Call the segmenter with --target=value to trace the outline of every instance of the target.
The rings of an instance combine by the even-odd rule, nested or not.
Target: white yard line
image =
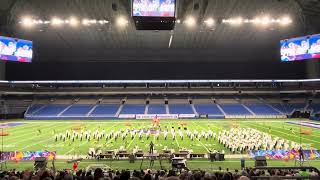
[[[80,143],[78,147],[82,146],[88,143],[88,141],[84,140],[84,141]],[[74,150],[74,147],[70,149],[70,150],[63,154],[63,155],[67,155]],[[108,131],[115,127],[117,125],[114,125],[110,127],[109,126]],[[109,140],[105,143],[110,143],[110,142],[113,138]],[[58,143],[63,145],[66,143],[64,142],[60,143]]]
[[[197,138],[196,138],[199,142],[207,151],[208,152],[210,152],[210,150]],[[193,122],[193,124],[194,124],[202,129],[205,129],[203,128],[197,124]]]
[[[35,143],[22,147],[24,148],[18,149],[19,150],[23,150],[33,146],[37,145],[41,143],[47,142],[54,139],[55,138],[51,138],[41,141],[39,141]]]
[[[135,139],[137,134],[137,133],[134,135],[134,137],[127,146],[127,150]],[[140,124],[139,129],[141,126]],[[143,124],[145,124],[144,122]]]
[[[23,140],[17,141],[13,142],[15,143],[7,144],[6,142],[6,145],[14,145],[27,141],[31,139],[35,139],[34,138],[35,135],[33,134],[38,133],[33,130],[33,132],[29,133],[18,136],[16,136],[13,138],[9,140],[12,141],[12,139],[17,139],[24,136],[24,137],[28,137],[29,134],[31,134],[31,136],[29,136],[29,138],[23,138]],[[56,126],[50,126],[53,127],[59,127],[64,125],[58,125]],[[4,140],[7,141],[8,141],[8,139]],[[44,131],[44,129],[41,130]]]
[[[300,139],[298,138],[304,139],[308,141],[311,141],[316,143],[320,143],[319,141],[317,141],[309,139],[303,137],[290,134],[276,130],[272,129],[272,131],[275,131],[279,133],[284,134],[288,136],[294,137],[298,139]],[[257,127],[260,127],[264,129],[269,129],[267,128],[262,126],[258,126],[253,124],[250,125]],[[296,140],[295,142],[297,142]]]

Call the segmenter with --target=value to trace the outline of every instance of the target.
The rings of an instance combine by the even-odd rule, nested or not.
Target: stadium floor
[[[133,128],[137,129],[145,127],[146,128],[151,126],[151,120],[130,120],[86,121],[72,121],[68,120],[52,121],[43,120],[39,121],[13,120],[5,123],[4,131],[10,134],[7,136],[3,136],[4,151],[32,151],[41,150],[56,151],[58,155],[67,155],[71,156],[81,154],[86,154],[89,147],[100,147],[106,150],[119,148],[121,146],[125,146],[129,151],[136,146],[147,151],[149,142],[145,137],[140,141],[136,135],[132,141],[129,136],[125,140],[119,139],[116,141],[113,139],[107,141],[103,140],[99,141],[81,141],[77,140],[73,143],[71,140],[54,142],[54,131],[57,133],[64,132],[73,128],[84,128],[93,130],[98,129],[112,130],[116,131],[122,129],[129,128]],[[191,130],[211,130],[217,133],[224,129],[228,129],[232,127],[249,127],[286,139],[301,143],[312,147],[316,149],[320,149],[320,129],[302,126],[298,124],[290,124],[286,122],[290,122],[309,121],[304,119],[300,120],[284,119],[245,119],[227,120],[161,120],[161,128],[166,126],[171,128],[186,127]],[[215,149],[220,150],[225,148],[215,140],[211,139],[207,141],[204,139],[191,141],[187,138],[181,140],[178,136],[174,142],[170,137],[166,141],[162,135],[159,140],[155,140],[153,134],[149,140],[153,140],[156,146],[155,149],[159,151],[165,146],[177,150],[182,148],[191,149],[195,152],[200,153],[205,153],[209,150]],[[227,159],[227,161],[210,163],[208,160],[188,160],[188,166],[193,169],[202,168],[200,169],[215,170],[220,166],[232,169],[240,169],[240,159]],[[80,163],[80,168],[85,167],[90,164],[105,163],[115,169],[119,168],[140,169],[140,160],[133,164],[129,164],[127,160],[123,160],[113,161],[110,165],[110,161],[103,161],[85,160]],[[33,162],[29,161],[20,161],[18,167],[16,162],[7,162],[7,168],[33,168]],[[294,161],[286,162],[282,160],[268,160],[268,165],[275,166],[294,166]],[[65,160],[57,160],[55,165],[59,168],[71,168],[71,164],[67,164]],[[311,165],[320,168],[320,160],[309,161],[307,165]],[[247,166],[254,166],[254,160],[246,160]],[[300,130],[312,132],[308,135],[300,134]],[[164,162],[163,165],[169,169],[170,163]],[[144,162],[143,168],[148,168],[148,162]],[[155,168],[160,168],[159,163],[155,163]],[[230,153],[226,148],[226,154]],[[41,133],[37,130],[41,129]]]
[[[85,141],[75,140],[75,142],[68,140],[65,142],[59,140],[55,142],[53,133],[65,133],[66,130],[76,128],[84,128],[93,130],[100,129],[105,129],[107,132],[111,130],[116,131],[122,129],[130,128],[138,129],[151,127],[151,120],[130,120],[86,121],[37,121],[15,120],[15,126],[10,126],[9,124],[14,122],[8,122],[8,126],[3,130],[10,134],[4,137],[4,151],[34,151],[41,150],[56,151],[58,155],[71,155],[78,154],[85,155],[90,147],[97,148],[99,147],[106,150],[116,149],[123,145],[129,151],[137,146],[145,151],[148,150],[151,139],[155,143],[155,148],[159,153],[165,146],[171,149],[179,150],[180,148],[192,149],[194,153],[206,153],[210,150],[225,150],[227,154],[231,153],[216,141],[218,140],[210,139],[208,140],[204,139],[192,141],[185,137],[183,141],[178,136],[173,142],[170,132],[167,140],[161,135],[158,141],[153,134],[148,141],[145,136],[140,141],[137,134],[132,141],[129,135],[124,141],[120,138],[117,140],[112,139],[108,140],[103,139],[98,142],[97,140]],[[283,120],[265,120],[261,119],[253,120],[227,120],[161,120],[161,127],[173,128],[185,127],[192,131],[195,129],[200,132],[204,129],[206,131],[210,129],[214,132],[218,132],[231,127],[249,127],[286,139],[301,143],[308,147],[312,147],[316,149],[320,149],[320,131],[319,129],[302,126],[298,124],[289,124],[288,121],[300,121],[298,120],[285,119]],[[300,130],[312,132],[309,135],[301,134]]]

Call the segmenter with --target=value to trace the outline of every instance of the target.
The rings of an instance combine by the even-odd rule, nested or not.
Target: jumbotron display
[[[3,60],[13,61],[24,62],[30,62],[32,61],[33,51],[32,49],[33,45],[32,41],[23,40],[14,38],[0,36],[0,59]]]
[[[174,17],[175,15],[175,0],[133,0],[132,9],[132,16],[147,17]]]
[[[316,34],[316,35],[294,38],[280,41],[281,49],[281,61],[293,61],[311,59],[315,59],[320,58],[320,34]]]

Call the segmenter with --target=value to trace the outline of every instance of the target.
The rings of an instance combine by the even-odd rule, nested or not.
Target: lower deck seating
[[[166,106],[163,104],[150,104],[148,107],[148,114],[166,114]]]
[[[192,109],[190,104],[173,104],[169,105],[169,110],[170,114],[194,114],[193,110]]]
[[[314,104],[310,104],[308,108],[308,110],[311,110],[312,112],[312,114],[316,114],[320,113],[320,104],[316,103],[312,103]]]
[[[277,111],[273,108],[266,104],[261,103],[259,104],[246,104],[246,105],[251,111],[257,115],[280,115],[282,114],[278,111]]]
[[[64,111],[61,115],[62,116],[86,116],[94,106],[95,105],[76,104],[78,105],[73,105]]]
[[[145,112],[145,105],[137,104],[126,104],[125,106],[124,104],[122,110],[120,114],[144,114]]]
[[[32,114],[34,115],[32,116],[44,116],[42,117],[49,116],[56,116],[60,113],[66,108],[68,107],[68,105],[52,104],[48,105],[47,105],[36,112]]]
[[[227,115],[253,115],[241,104],[220,104],[220,106],[224,111]]]
[[[26,113],[26,114],[30,114],[28,115],[32,114],[44,106],[45,105],[39,104],[33,104],[35,105],[31,105],[28,109]]]
[[[278,103],[274,103],[276,104],[271,104],[272,106],[280,111],[285,114],[291,114],[294,112],[292,111],[299,110],[304,110],[304,109],[306,105],[307,104],[301,103],[297,103],[293,104],[287,103],[282,104]]]
[[[215,115],[223,115],[223,114],[219,108],[218,108],[216,104],[195,104],[194,106],[198,114],[202,114]]]
[[[97,116],[95,117],[102,117],[100,116],[104,117],[115,116],[119,108],[119,105],[113,104],[109,104],[107,105],[97,105],[93,111],[91,112],[89,116],[93,117]]]

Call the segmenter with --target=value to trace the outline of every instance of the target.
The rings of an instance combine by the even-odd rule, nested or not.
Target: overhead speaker
[[[113,11],[117,11],[118,9],[117,8],[117,4],[116,3],[112,3],[112,9]]]

